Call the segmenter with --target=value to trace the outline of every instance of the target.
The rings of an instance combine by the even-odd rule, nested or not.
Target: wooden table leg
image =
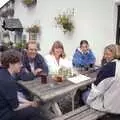
[[[71,92],[72,100],[72,109],[73,111],[75,107],[74,106],[75,102],[74,104],[75,95],[77,91],[77,89],[75,89],[75,90]]]
[[[57,116],[61,116],[62,114],[61,110],[60,109],[58,104],[56,103],[58,102],[53,102],[52,104],[52,108],[54,112]]]
[[[46,103],[43,107],[44,111],[46,111],[47,113],[47,111],[52,113],[53,114],[57,117],[57,116],[61,116],[62,114],[62,113],[58,104],[56,103],[58,102],[52,101],[48,103]],[[52,107],[52,112],[51,110]]]

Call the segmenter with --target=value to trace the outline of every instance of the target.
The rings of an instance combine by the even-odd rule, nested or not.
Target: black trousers
[[[18,111],[15,111],[13,116],[12,119],[13,120],[48,120],[48,119],[44,117],[44,116],[40,114],[40,110],[37,108],[32,107],[28,107],[23,109],[22,109]]]

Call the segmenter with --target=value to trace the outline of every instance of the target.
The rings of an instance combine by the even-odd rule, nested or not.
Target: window
[[[17,43],[21,41],[22,41],[22,32],[20,31],[15,31],[15,40],[14,38],[15,43]]]
[[[118,10],[117,21],[117,26],[116,29],[117,27],[116,36],[116,44],[119,44],[120,46],[120,6],[118,6]]]

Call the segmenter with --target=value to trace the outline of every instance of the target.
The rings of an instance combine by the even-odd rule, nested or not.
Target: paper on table
[[[84,75],[80,74],[74,77],[68,78],[68,80],[76,84],[89,79],[91,78]]]

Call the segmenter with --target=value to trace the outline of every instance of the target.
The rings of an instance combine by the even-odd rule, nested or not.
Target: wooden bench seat
[[[57,117],[51,120],[95,120],[105,115],[106,113],[95,110],[86,105],[84,106],[79,108],[75,110],[65,114],[61,116]]]

